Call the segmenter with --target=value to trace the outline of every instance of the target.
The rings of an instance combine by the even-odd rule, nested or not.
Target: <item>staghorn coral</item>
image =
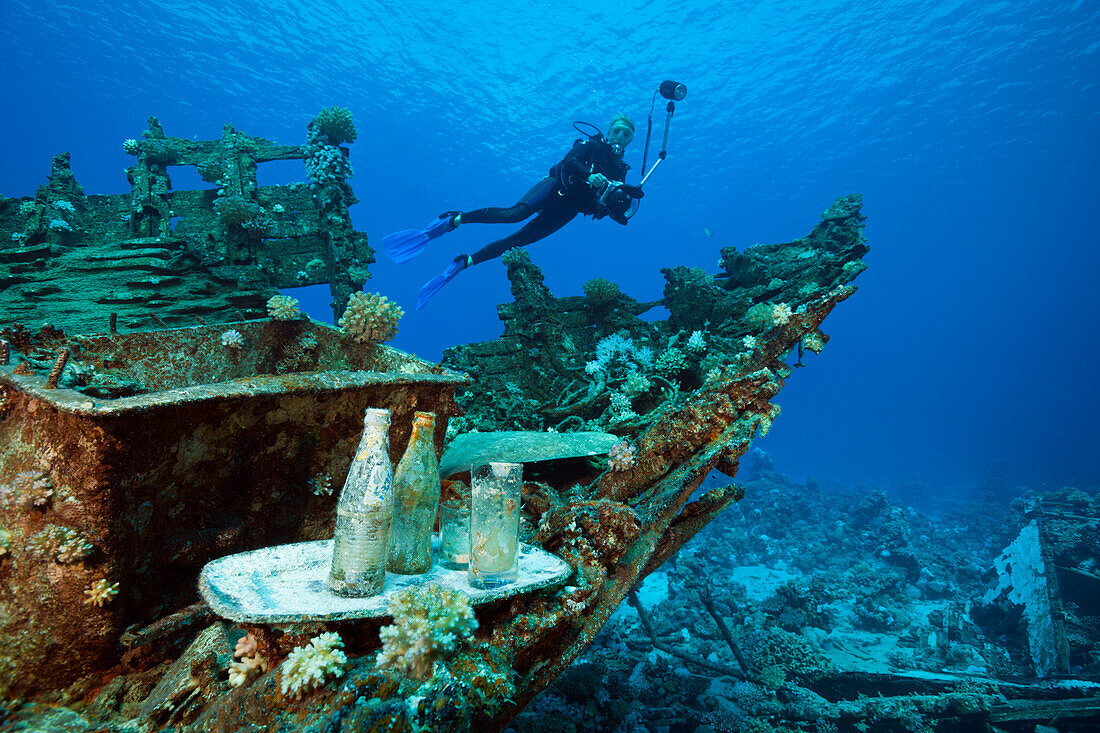
[[[318,343],[315,337],[308,333],[303,333],[294,341],[289,343],[276,363],[275,368],[276,373],[281,374],[303,371],[311,371],[317,368],[318,360]]]
[[[279,295],[271,297],[267,302],[267,310],[270,317],[276,320],[293,320],[299,318],[301,314],[298,300],[288,296]]]
[[[827,658],[804,637],[775,627],[765,628],[742,626],[735,629],[735,636],[751,672],[771,687],[778,688],[787,680],[792,679],[801,684],[811,682],[835,670],[831,661]]]
[[[345,334],[359,342],[378,342],[390,340],[396,336],[399,322],[404,313],[403,309],[382,295],[375,293],[369,294],[361,292],[352,294],[347,307],[338,324]]]
[[[602,277],[596,277],[585,282],[583,286],[584,293],[587,298],[592,309],[599,312],[606,311],[614,307],[623,294],[618,285]]]
[[[63,564],[69,564],[77,562],[89,556],[94,550],[94,546],[80,535],[76,530],[65,526],[53,525],[47,525],[44,529],[26,539],[25,547],[28,552],[33,555],[45,556]]]
[[[44,472],[37,470],[29,470],[18,473],[11,481],[9,485],[0,489],[0,499],[6,502],[9,496],[13,498],[26,509],[48,507],[56,492],[49,478]]]
[[[277,222],[266,212],[261,209],[256,215],[241,223],[241,228],[251,236],[260,238],[272,235],[276,233],[278,226]]]
[[[680,349],[671,346],[656,357],[654,368],[659,375],[672,378],[687,368],[687,360],[684,354]]]
[[[642,394],[651,389],[652,385],[650,379],[637,370],[633,370],[628,373],[623,385],[623,389],[624,393],[630,396],[634,396]]]
[[[83,603],[100,607],[110,602],[118,592],[118,583],[111,584],[105,579],[100,579],[92,584],[89,588],[84,591],[87,597]]]
[[[637,417],[630,399],[627,395],[621,392],[612,392],[609,399],[610,405],[610,419],[613,421],[625,421]]]
[[[434,663],[443,659],[453,652],[472,635],[478,624],[467,596],[461,592],[443,588],[433,582],[422,591],[416,586],[396,594],[391,602],[389,610],[395,623],[380,630],[383,647],[376,659],[376,668],[394,668],[412,679],[426,679],[431,675]]]
[[[319,687],[330,677],[334,679],[342,676],[347,659],[342,650],[343,642],[338,633],[330,632],[313,637],[306,646],[295,648],[281,665],[281,690],[284,695],[299,697],[303,694]]]
[[[254,635],[249,633],[237,640],[235,645],[234,654],[235,658],[250,657],[255,656],[258,650],[258,644]]]

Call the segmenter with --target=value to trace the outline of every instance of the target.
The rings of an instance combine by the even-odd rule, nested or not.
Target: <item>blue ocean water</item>
[[[1100,391],[1096,386],[1100,205],[1100,4],[1088,2],[825,2],[702,0],[674,2],[332,2],[160,2],[86,4],[6,0],[0,8],[3,48],[0,195],[28,195],[45,180],[52,154],[71,150],[73,171],[88,193],[127,192],[121,140],[139,136],[149,115],[158,116],[169,136],[217,138],[223,123],[280,142],[303,142],[307,122],[325,105],[347,106],[357,118],[353,220],[377,248],[386,232],[425,224],[442,210],[511,204],[569,149],[573,119],[604,125],[619,110],[631,115],[643,131],[656,84],[669,77],[688,85],[671,126],[668,159],[651,179],[643,206],[629,226],[581,219],[529,250],[556,295],[573,295],[590,277],[605,276],[642,301],[661,297],[661,267],[684,264],[716,271],[719,247],[787,241],[807,234],[836,195],[863,192],[871,251],[858,293],[825,321],[833,342],[794,374],[778,400],[785,410],[761,445],[785,472],[869,484],[921,480],[931,492],[965,492],[1002,460],[1011,463],[1013,481],[1031,486],[1100,485]],[[400,301],[408,310],[395,346],[438,360],[446,346],[499,336],[496,304],[511,301],[503,266],[494,261],[465,272],[420,313],[413,310],[417,289],[459,252],[473,251],[510,228],[467,226],[433,244],[421,258],[400,267],[380,257],[367,288]],[[303,165],[299,162],[262,166],[261,184],[305,180]],[[314,318],[331,319],[325,288],[302,296]],[[172,172],[176,188],[206,187],[192,171]],[[641,161],[641,138],[626,154],[636,173]],[[660,99],[653,117],[658,133],[665,117]]]

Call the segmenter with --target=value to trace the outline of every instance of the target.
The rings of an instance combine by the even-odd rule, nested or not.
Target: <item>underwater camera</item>
[[[687,89],[684,84],[670,80],[664,80],[659,86],[658,91],[662,97],[672,101],[681,101],[686,97]]]
[[[611,180],[599,196],[599,204],[606,209],[608,216],[619,224],[626,225],[628,221],[637,211],[640,198],[644,197],[644,191],[639,187]]]

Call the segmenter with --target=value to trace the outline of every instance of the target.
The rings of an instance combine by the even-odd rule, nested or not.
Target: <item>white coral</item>
[[[360,342],[378,342],[390,340],[396,336],[398,323],[404,314],[404,310],[385,297],[375,293],[370,294],[359,292],[351,296],[347,307],[338,324],[345,334]]]
[[[792,314],[789,303],[765,303],[754,304],[746,313],[746,318],[751,325],[765,329],[769,329],[774,326],[787,324]]]
[[[686,343],[686,348],[689,352],[698,353],[704,352],[706,349],[706,342],[702,332],[698,330],[692,332]]]
[[[276,320],[293,320],[298,318],[301,314],[298,300],[285,295],[275,295],[267,301],[267,310],[270,317]]]
[[[630,396],[634,396],[642,394],[648,391],[652,386],[651,381],[643,374],[636,370],[631,370],[628,374],[623,386],[624,393]]]
[[[228,681],[231,686],[236,687],[241,686],[253,677],[257,676],[268,670],[269,664],[266,658],[260,655],[249,657],[245,657],[236,662],[230,662],[228,666]]]
[[[343,642],[338,633],[328,632],[315,637],[305,646],[294,649],[283,663],[281,669],[281,690],[284,695],[288,694],[295,697],[319,687],[330,677],[335,679],[342,675],[347,661],[346,655],[342,652]]]
[[[636,457],[636,448],[624,439],[611,447],[609,454],[608,469],[614,472],[620,472],[628,470],[634,465]]]
[[[241,349],[244,345],[243,335],[238,331],[234,329],[230,329],[223,333],[220,338],[222,346],[231,349]]]
[[[820,330],[815,330],[803,335],[802,342],[805,348],[815,353],[821,353],[825,346],[825,339],[824,335]]]

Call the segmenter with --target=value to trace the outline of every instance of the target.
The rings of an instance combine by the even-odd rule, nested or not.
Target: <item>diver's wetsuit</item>
[[[611,180],[623,181],[629,168],[602,137],[598,135],[586,140],[578,140],[564,159],[551,168],[548,176],[534,186],[514,205],[508,208],[490,207],[461,213],[461,223],[517,223],[537,213],[536,217],[511,235],[491,243],[471,255],[472,265],[498,257],[511,248],[525,246],[541,239],[560,229],[578,214],[591,215],[601,219],[607,213],[599,204],[597,193],[587,183],[588,177],[594,173],[602,174]]]

